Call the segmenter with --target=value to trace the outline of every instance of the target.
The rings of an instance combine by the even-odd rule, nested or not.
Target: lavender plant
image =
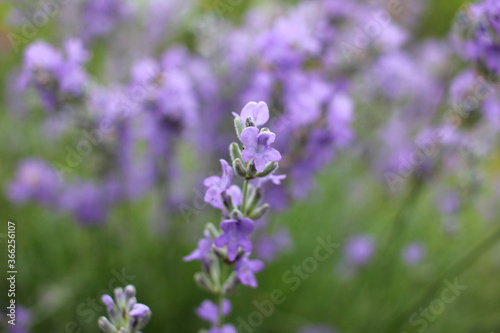
[[[184,257],[184,261],[198,260],[202,262],[202,271],[195,274],[195,281],[201,288],[215,295],[218,304],[206,299],[197,310],[198,316],[210,323],[210,329],[202,332],[227,333],[236,332],[234,326],[224,323],[224,318],[231,312],[231,302],[227,299],[240,283],[254,288],[258,286],[255,274],[264,268],[263,261],[250,259],[253,245],[249,238],[255,227],[255,222],[263,217],[270,208],[268,204],[262,202],[262,186],[269,181],[278,183],[287,176],[275,174],[282,156],[277,150],[271,147],[277,136],[266,127],[259,128],[269,120],[269,109],[265,102],[249,102],[242,110],[240,114],[235,114],[234,122],[236,133],[243,146],[236,142],[230,143],[229,150],[232,164],[221,158],[222,175],[205,178],[204,184],[207,188],[205,195],[205,201],[221,211],[221,221],[218,227],[209,222],[204,231],[204,237],[199,240],[197,248],[190,254]],[[243,187],[233,184],[234,174],[243,180]]]
[[[148,306],[137,302],[136,295],[136,290],[133,285],[129,285],[124,288],[126,289],[118,288],[114,289],[114,301],[111,296],[106,294],[102,296],[102,301],[105,305],[108,313],[109,319],[103,316],[98,319],[98,325],[101,330],[106,333],[140,333],[140,330],[146,326],[151,317],[151,312]]]

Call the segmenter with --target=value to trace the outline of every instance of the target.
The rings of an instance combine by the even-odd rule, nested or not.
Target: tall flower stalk
[[[257,284],[255,274],[264,268],[263,261],[250,259],[253,245],[249,238],[253,232],[255,222],[264,216],[271,207],[262,201],[262,186],[269,181],[279,184],[286,175],[275,175],[281,155],[277,150],[271,147],[277,136],[266,127],[259,128],[269,120],[269,109],[265,102],[249,102],[239,114],[234,113],[235,131],[241,143],[234,142],[229,145],[231,164],[221,158],[222,175],[205,178],[204,184],[207,188],[204,200],[222,213],[219,228],[209,222],[204,231],[204,237],[199,240],[197,248],[190,254],[184,257],[184,261],[198,260],[202,262],[202,271],[195,274],[195,281],[201,288],[215,295],[216,303],[206,299],[196,311],[200,318],[210,323],[210,329],[201,331],[213,333],[221,332],[226,333],[237,332],[233,325],[225,323],[225,317],[231,312],[231,304],[228,298],[239,284],[256,288]],[[241,179],[242,186],[234,185],[235,175]]]

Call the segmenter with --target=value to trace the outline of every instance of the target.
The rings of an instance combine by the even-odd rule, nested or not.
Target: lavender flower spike
[[[255,102],[250,102],[245,105],[242,110],[240,115],[233,113],[234,116],[239,117],[244,124],[248,117],[252,117],[253,121],[255,122],[256,126],[260,126],[265,124],[269,119],[269,111],[268,107],[266,103],[261,101],[257,103]]]
[[[121,288],[116,288],[114,292],[115,296],[115,300],[109,295],[102,295],[102,301],[106,306],[108,311],[109,319],[103,316],[98,319],[98,325],[101,330],[106,333],[140,333],[139,331],[146,326],[151,316],[151,310],[146,305],[138,303],[135,297],[135,287],[129,284],[124,290]]]
[[[247,218],[243,218],[238,220],[227,220],[221,223],[220,228],[225,232],[214,240],[214,244],[218,247],[223,248],[221,247],[227,246],[227,256],[230,261],[234,261],[237,256],[239,247],[241,247],[244,252],[250,252],[252,249],[252,244],[246,236],[250,234],[254,230],[254,225],[253,221]]]
[[[245,147],[242,153],[242,160],[247,163],[253,159],[257,172],[263,172],[268,162],[277,162],[281,160],[282,156],[276,149],[269,147],[275,140],[276,136],[274,133],[266,130],[259,131],[256,127],[248,127],[243,130],[240,138]]]

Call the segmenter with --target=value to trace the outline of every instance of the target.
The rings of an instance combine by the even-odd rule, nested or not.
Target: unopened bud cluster
[[[136,294],[136,290],[133,285],[129,285],[124,288],[126,289],[118,288],[114,289],[114,301],[111,296],[106,294],[102,296],[102,301],[106,306],[109,318],[104,317],[100,317],[98,321],[99,328],[106,333],[138,333],[150,321],[151,313],[149,307],[143,304],[137,303]]]

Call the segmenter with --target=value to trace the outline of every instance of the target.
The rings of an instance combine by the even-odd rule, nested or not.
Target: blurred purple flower
[[[344,247],[344,256],[347,263],[352,266],[364,266],[368,264],[372,258],[375,252],[375,241],[371,236],[367,235],[358,235],[352,237],[348,239]]]
[[[116,0],[87,0],[83,8],[83,17],[81,30],[87,41],[97,37],[102,37],[110,33],[116,26],[116,25],[130,17],[132,10],[131,6],[124,1]]]
[[[201,305],[197,308],[196,313],[200,318],[209,322],[214,326],[217,325],[218,321],[219,310],[216,304],[209,300],[204,300]],[[231,311],[231,303],[228,299],[224,299],[222,303],[222,315],[227,316]]]
[[[102,188],[94,184],[87,182],[76,182],[67,186],[60,201],[60,206],[63,210],[67,210],[75,216],[79,222],[85,225],[98,225],[104,223],[110,207],[110,201],[103,191]]]
[[[29,159],[22,162],[19,166],[15,179],[8,185],[7,189],[8,195],[12,201],[19,203],[23,203],[29,200],[34,200],[44,204],[54,204],[61,189],[61,183],[54,169],[43,160]]]
[[[423,258],[425,254],[425,248],[423,244],[421,243],[416,242],[410,244],[403,249],[401,254],[404,261],[408,266],[414,266],[420,263]]]
[[[349,143],[350,143],[354,136],[351,126],[354,116],[354,103],[350,97],[343,93],[339,93],[331,100],[328,111],[328,121],[329,127],[332,133],[334,143],[338,147],[345,147]]]
[[[258,258],[262,259],[268,262],[273,261],[276,257],[279,254],[291,246],[292,242],[289,233],[288,229],[282,228],[272,235],[267,236],[263,236],[258,239],[255,244],[255,252]]]
[[[238,278],[242,284],[255,288],[257,287],[257,282],[255,277],[255,273],[261,271],[264,267],[264,263],[259,260],[249,260],[249,255],[247,254],[237,261],[235,265],[235,270],[237,274]]]
[[[203,261],[207,259],[209,253],[212,246],[212,240],[211,238],[208,230],[204,230],[204,238],[200,239],[198,242],[198,247],[192,253],[187,256],[186,255],[183,259],[184,261],[201,260]]]
[[[32,317],[33,317],[30,310],[22,306],[18,306],[16,310],[16,318],[15,325],[6,324],[7,328],[7,333],[28,333],[30,332],[30,328],[32,321]]]

